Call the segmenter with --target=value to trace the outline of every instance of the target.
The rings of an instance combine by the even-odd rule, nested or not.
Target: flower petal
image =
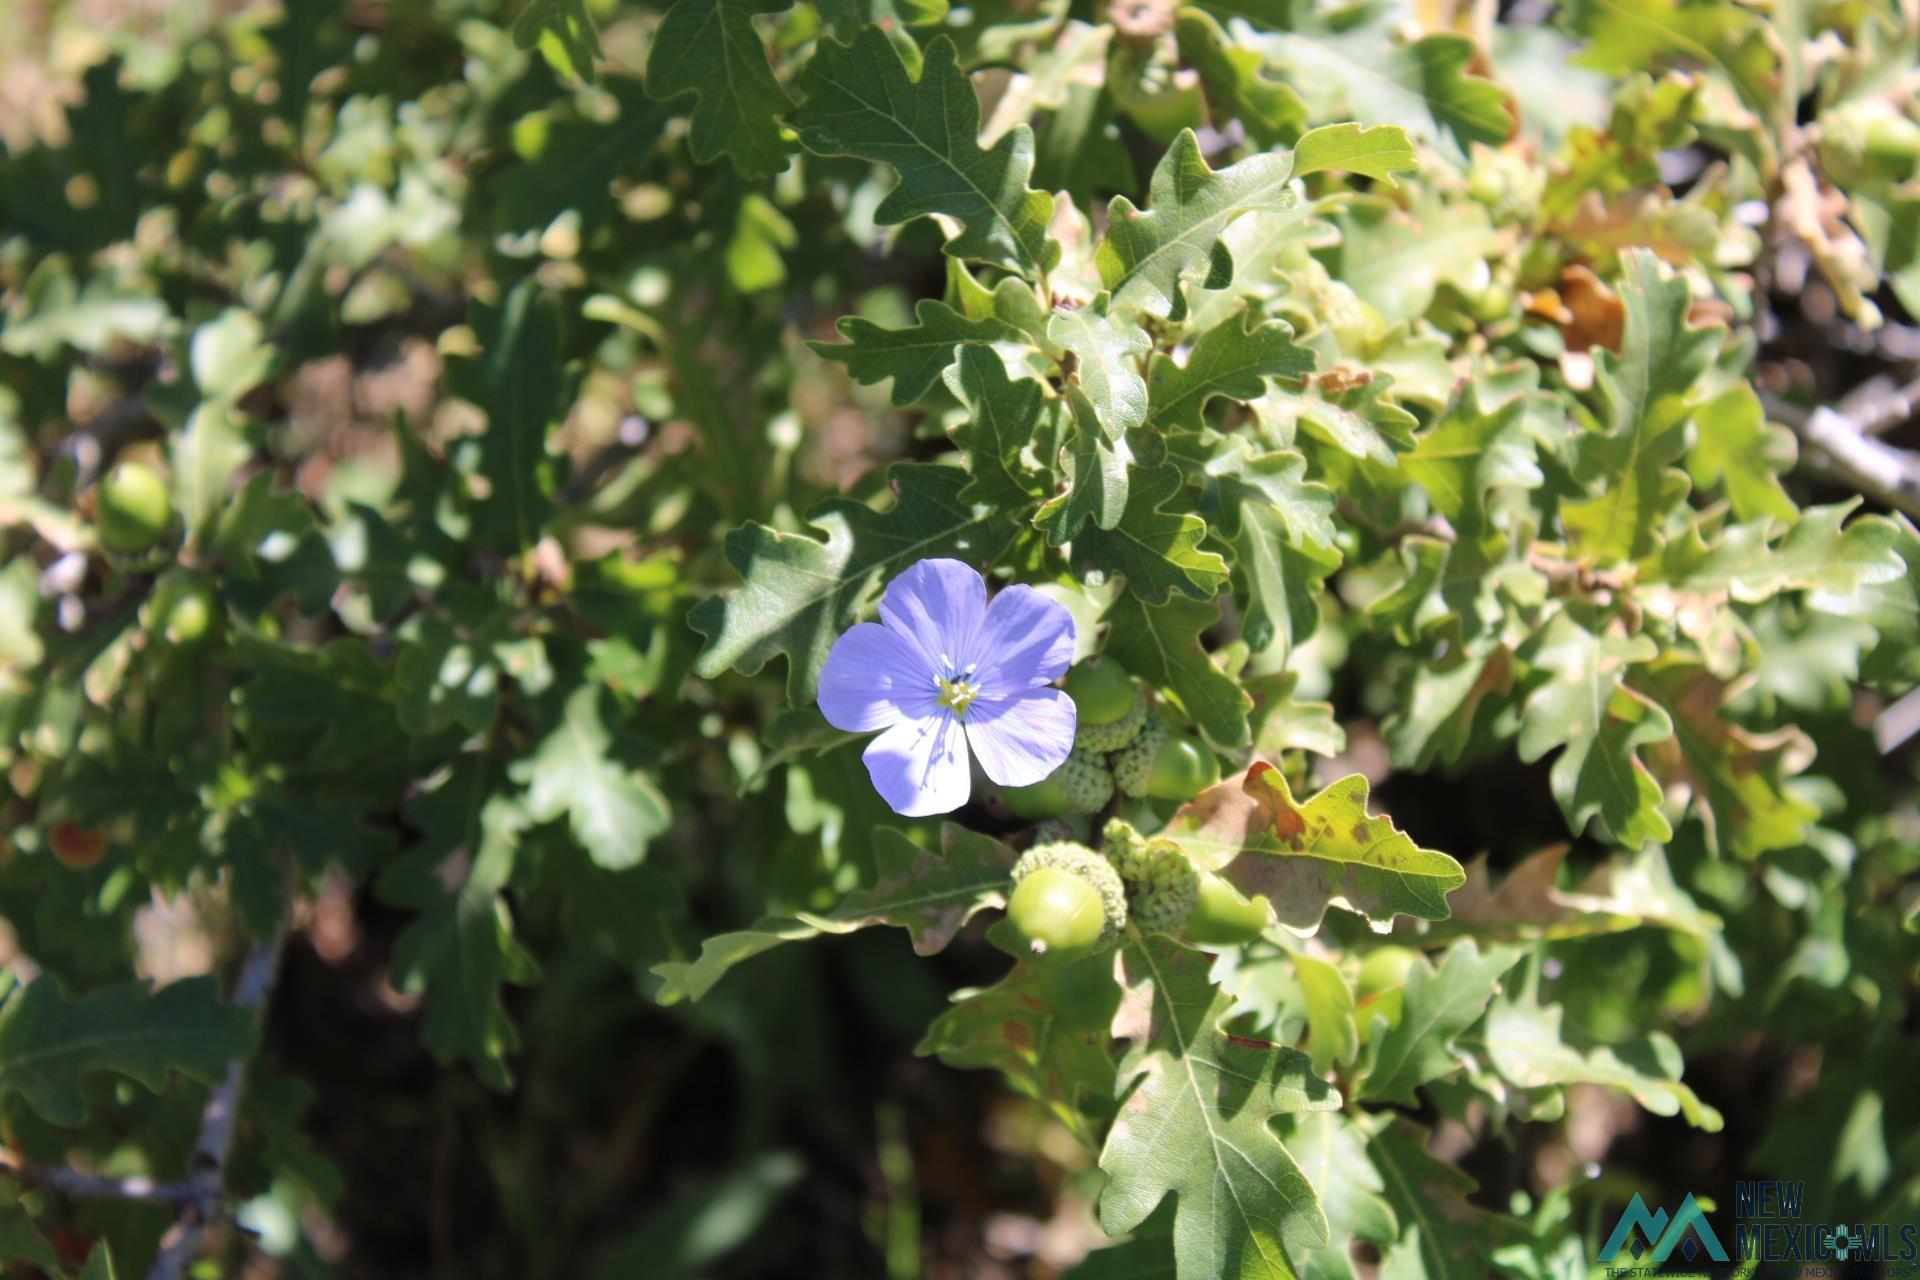
[[[1076,631],[1073,617],[1065,607],[1022,583],[1001,589],[988,609],[978,646],[983,659],[975,681],[987,697],[1007,697],[1020,690],[1048,684],[1064,674],[1073,659]]]
[[[1023,786],[1042,780],[1061,766],[1073,748],[1077,719],[1074,702],[1064,691],[1050,688],[1026,689],[1008,698],[975,702],[964,721],[968,741],[988,777],[1001,786]]]
[[[860,623],[841,635],[830,652],[819,677],[818,703],[824,717],[836,728],[855,733],[885,728],[912,714],[917,714],[935,690],[934,674],[921,658],[917,648],[897,634],[876,623]]]
[[[962,806],[969,797],[971,781],[967,741],[958,718],[935,704],[932,715],[901,720],[875,738],[862,756],[877,792],[897,814],[919,817],[949,812]]]
[[[986,615],[985,581],[977,570],[955,559],[934,558],[919,561],[898,576],[888,585],[879,610],[883,622],[921,649],[929,667],[949,665],[961,670],[977,660],[976,643]]]

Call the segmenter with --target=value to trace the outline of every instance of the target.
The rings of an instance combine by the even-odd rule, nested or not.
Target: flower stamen
[[[969,707],[981,691],[970,681],[971,667],[967,672],[947,678],[936,677],[935,681],[940,690],[939,704],[953,711],[956,717],[963,720]]]

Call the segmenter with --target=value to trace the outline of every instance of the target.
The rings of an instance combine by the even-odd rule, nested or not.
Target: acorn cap
[[[1070,812],[1093,813],[1101,809],[1111,797],[1114,787],[1113,778],[1104,757],[1077,748],[1070,753],[1067,761],[1050,778],[1059,781]]]
[[[1127,880],[1130,919],[1145,933],[1169,933],[1177,931],[1186,921],[1195,903],[1199,888],[1199,874],[1184,851],[1172,840],[1157,837],[1146,844],[1141,860],[1142,874]]]
[[[1116,786],[1127,795],[1137,797],[1146,795],[1154,760],[1170,733],[1168,725],[1157,715],[1149,714],[1139,734],[1124,748],[1114,754],[1112,761],[1113,778]]]
[[[1076,733],[1076,746],[1092,752],[1105,753],[1120,750],[1133,741],[1145,726],[1149,712],[1144,692],[1136,686],[1133,691],[1133,699],[1126,713],[1115,721],[1099,724],[1084,720],[1079,722]]]

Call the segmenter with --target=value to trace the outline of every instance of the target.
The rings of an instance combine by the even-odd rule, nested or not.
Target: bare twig
[[[1853,420],[1824,407],[1815,411],[1798,430],[1812,463],[1866,495],[1920,520],[1920,456],[1887,444],[1864,433]]]
[[[188,1181],[158,1182],[144,1176],[116,1177],[87,1173],[69,1168],[41,1166],[23,1160],[12,1151],[0,1150],[0,1171],[24,1184],[53,1191],[71,1198],[109,1198],[151,1203],[182,1205],[193,1203],[199,1192]]]
[[[1876,744],[1883,755],[1889,754],[1920,732],[1920,689],[1915,689],[1881,711],[1874,722]]]
[[[1915,383],[1884,399],[1877,398],[1860,419],[1824,406],[1809,414],[1792,405],[1769,398],[1769,415],[1792,426],[1803,444],[1803,461],[1812,468],[1914,518],[1920,520],[1920,455],[1888,444],[1875,435],[1910,416],[1920,392],[1920,383]]]
[[[1895,386],[1892,379],[1878,374],[1850,392],[1838,404],[1837,409],[1867,436],[1878,436],[1908,421],[1920,406],[1920,378],[1901,386]]]
[[[10,1150],[0,1147],[0,1172],[26,1185],[43,1188],[73,1198],[103,1198],[180,1206],[180,1217],[167,1234],[147,1280],[176,1280],[197,1254],[207,1225],[221,1212],[224,1195],[224,1174],[247,1063],[237,1058],[229,1063],[226,1078],[213,1090],[204,1109],[200,1134],[187,1177],[165,1183],[141,1176],[115,1177],[29,1163]],[[271,937],[258,943],[248,955],[234,988],[232,1003],[257,1015],[262,1015],[286,939],[285,923]]]
[[[198,1255],[206,1228],[223,1210],[225,1166],[230,1153],[246,1063],[237,1058],[229,1063],[226,1079],[209,1095],[186,1183],[193,1193],[173,1227],[166,1233],[147,1280],[179,1280],[187,1265]],[[284,921],[270,937],[256,944],[247,957],[234,988],[232,1003],[262,1016],[288,932]]]

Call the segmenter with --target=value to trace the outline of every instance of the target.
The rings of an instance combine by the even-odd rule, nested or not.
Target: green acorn
[[[1113,948],[1127,922],[1126,888],[1108,861],[1076,842],[1060,841],[1032,847],[1015,864],[1011,873],[1015,886],[1008,903],[1008,921],[1018,935],[1027,942],[1034,957],[1046,964],[1067,965]]]
[[[1112,765],[1116,785],[1127,795],[1185,802],[1220,780],[1218,760],[1206,746],[1191,735],[1172,730],[1156,716],[1151,716],[1137,740],[1113,756]]]
[[[126,554],[138,554],[152,547],[164,534],[173,514],[166,480],[154,469],[138,462],[125,462],[116,466],[99,482],[96,500],[96,521],[101,540],[113,550]]]
[[[1251,941],[1263,935],[1270,917],[1270,908],[1266,896],[1258,895],[1249,900],[1218,874],[1201,875],[1196,902],[1181,929],[1181,935],[1189,941],[1203,946],[1237,944]]]
[[[1080,724],[1108,725],[1123,718],[1131,708],[1136,691],[1132,678],[1118,663],[1096,656],[1074,664],[1063,680],[1062,687],[1075,703],[1077,719]]]
[[[1101,809],[1112,795],[1114,784],[1113,775],[1100,757],[1076,748],[1052,778],[1058,780],[1071,812],[1092,813]]]
[[[218,604],[206,581],[181,569],[171,569],[158,579],[153,594],[142,613],[143,621],[149,632],[175,647],[189,647],[204,639],[218,619]]]
[[[1117,720],[1104,724],[1096,724],[1083,719],[1079,722],[1076,734],[1076,746],[1091,752],[1105,753],[1120,750],[1133,741],[1139,734],[1147,721],[1148,711],[1144,693],[1136,685],[1132,691],[1132,700],[1126,713]]]
[[[1127,795],[1137,797],[1146,795],[1154,760],[1169,733],[1168,724],[1158,716],[1149,714],[1138,735],[1131,743],[1115,754],[1112,764],[1114,783]]]
[[[1390,945],[1373,949],[1362,963],[1355,988],[1355,1016],[1362,1044],[1372,1038],[1376,1018],[1384,1018],[1389,1028],[1400,1024],[1404,1010],[1404,989],[1410,972],[1421,964],[1418,953],[1408,948]]]
[[[1185,802],[1220,781],[1219,763],[1212,751],[1191,735],[1174,731],[1155,755],[1146,785],[1147,795],[1157,799]]]
[[[1030,785],[1004,788],[1001,794],[1012,815],[1025,820],[1034,821],[1054,818],[1069,811],[1069,805],[1057,772]]]

